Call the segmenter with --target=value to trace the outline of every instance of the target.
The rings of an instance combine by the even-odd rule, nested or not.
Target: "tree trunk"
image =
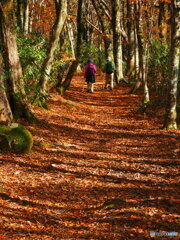
[[[148,58],[149,51],[148,50],[149,38],[147,38],[151,35],[145,36],[143,36],[143,25],[143,16],[146,14],[142,14],[142,9],[143,5],[141,5],[141,0],[138,5],[136,4],[135,3],[136,17],[136,23],[137,35],[137,39],[139,55],[139,73],[138,80],[136,84],[131,91],[131,93],[133,93],[141,86],[140,82],[144,83],[143,84],[144,92],[144,97],[143,104],[148,105],[150,101],[149,95],[149,91],[147,81],[148,60]]]
[[[21,33],[26,34],[28,33],[29,27],[29,0],[18,0],[14,1],[15,12],[17,21],[17,25],[19,29],[18,29]]]
[[[17,48],[15,27],[13,9],[13,4],[12,0],[8,0],[8,1],[3,0],[1,5],[0,6],[0,15],[2,39],[4,49],[3,53],[4,57],[6,70],[10,73],[9,78],[9,83],[12,90],[15,94],[19,94],[19,90],[21,94],[25,94],[23,86],[22,74],[22,70],[20,62]]]
[[[91,0],[97,15],[99,20],[100,25],[102,30],[101,34],[105,35],[104,36],[103,38],[104,46],[105,56],[106,58],[110,55],[112,54],[112,39],[108,36],[110,32],[111,28],[107,21],[107,19],[103,18],[104,14],[104,11],[100,6],[95,0]]]
[[[122,80],[124,79],[123,74],[123,70],[122,50],[122,43],[121,28],[122,14],[122,10],[121,1],[119,0],[112,0],[112,16],[113,34],[113,47],[114,59],[116,70],[117,81],[118,83]]]
[[[70,43],[72,55],[73,58],[75,58],[75,43],[74,34],[73,30],[72,23],[71,21],[67,21],[67,30]]]
[[[7,98],[7,97],[4,86],[2,78],[0,76],[0,86],[1,84],[0,93],[0,123],[7,124],[5,125],[10,125],[12,123],[13,119],[12,111],[11,111],[8,99]]]
[[[8,93],[8,97],[9,95],[11,109],[13,113],[14,118],[24,117],[30,121],[34,121],[35,119],[34,115],[31,110],[26,100],[26,94],[24,89],[24,85],[22,71],[17,48],[16,37],[15,24],[13,8],[13,0],[1,0],[0,7],[0,37],[2,41],[3,51],[2,50],[3,55],[6,77],[7,75]]]
[[[29,32],[29,0],[24,0],[24,5],[23,20],[23,33],[26,34]]]
[[[136,92],[140,87],[142,84],[142,70],[143,56],[142,58],[143,53],[142,48],[143,48],[142,44],[140,28],[140,12],[138,8],[138,4],[136,3],[134,3],[135,19],[135,25],[134,29],[135,39],[135,50],[134,48],[135,53],[135,57],[136,75],[136,81],[129,93],[132,94],[136,93]]]
[[[168,105],[166,111],[165,128],[170,129],[177,129],[177,122],[176,124],[177,113],[176,109],[177,105],[177,87],[178,81],[179,65],[180,47],[179,49],[180,37],[180,25],[179,21],[180,15],[180,10],[179,12],[180,5],[177,1],[171,0],[171,43],[169,61],[170,64],[169,69],[169,86]]]
[[[135,55],[136,51],[135,46],[136,43],[135,38],[135,31],[133,29],[134,25],[133,12],[133,2],[132,4],[130,0],[127,0],[127,20],[128,18],[127,27],[128,42],[127,57],[127,63],[126,74],[128,77],[130,82],[130,79],[135,78],[136,70],[136,66]]]
[[[81,55],[82,36],[82,6],[83,0],[78,0],[78,5],[77,22],[77,33],[76,50],[76,60],[72,62],[71,66],[70,67],[66,77],[64,81],[60,87],[59,86],[59,90],[62,96],[66,90],[70,85],[72,78],[77,69]]]
[[[147,82],[147,78],[148,62],[148,53],[149,53],[148,49],[148,45],[149,41],[148,36],[143,36],[143,23],[144,25],[143,20],[146,20],[146,13],[142,14],[142,9],[141,9],[143,5],[141,6],[140,4],[139,9],[140,14],[139,19],[139,24],[140,28],[138,34],[139,45],[139,49],[140,53],[139,53],[141,61],[140,62],[140,66],[142,75],[142,79],[144,91],[144,97],[143,104],[148,104],[150,100],[149,95],[149,91]],[[145,19],[143,19],[143,15],[145,15]]]
[[[134,42],[135,40],[134,49],[135,63],[135,79],[138,79],[139,65],[139,51],[138,46],[137,31],[137,27],[135,23],[134,26],[135,24],[134,29]]]
[[[163,30],[163,26],[165,23],[165,2],[159,2],[159,11],[158,20],[159,34],[160,38],[164,38]]]
[[[148,63],[148,47],[146,43],[146,46],[143,46],[144,49],[142,57],[142,78],[144,90],[144,99],[143,103],[146,104],[148,104],[150,102],[149,91],[147,79]]]
[[[12,113],[7,96],[4,83],[3,70],[2,65],[3,63],[1,53],[0,54],[0,123],[5,123],[3,124],[10,125],[12,123],[13,117]]]
[[[15,3],[16,10],[15,10],[17,21],[17,25],[21,33],[22,31],[23,33],[23,20],[24,16],[23,5],[23,0],[17,0],[15,1],[16,5]]]
[[[49,81],[52,65],[54,58],[55,51],[58,45],[59,38],[67,15],[67,0],[61,0],[59,4],[60,4],[59,10],[57,13],[57,17],[50,36],[49,46],[47,51],[47,55],[44,61],[42,68],[42,73],[40,81],[41,91],[44,97],[45,96],[47,95],[49,88]]]

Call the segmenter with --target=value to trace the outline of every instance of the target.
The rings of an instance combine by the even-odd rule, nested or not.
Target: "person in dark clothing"
[[[108,86],[109,84],[112,91],[114,88],[114,77],[115,67],[113,62],[112,61],[111,57],[108,57],[107,60],[105,68],[106,78],[105,84],[105,88],[109,87]]]
[[[91,94],[94,90],[94,84],[96,80],[95,81],[95,76],[96,70],[97,70],[95,65],[93,64],[93,60],[89,59],[85,68],[84,75],[86,79],[87,85],[87,92],[91,92]]]

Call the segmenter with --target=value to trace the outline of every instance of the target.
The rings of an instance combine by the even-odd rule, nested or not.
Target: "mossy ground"
[[[31,134],[24,126],[20,124],[16,124],[16,126],[15,127],[11,126],[0,126],[0,134],[1,150],[13,152],[18,153],[28,153],[30,152],[33,145],[33,138]]]

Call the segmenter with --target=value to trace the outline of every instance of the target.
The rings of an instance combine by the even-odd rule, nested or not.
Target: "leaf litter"
[[[143,99],[141,95],[128,95],[129,86],[122,84],[113,91],[98,89],[92,94],[82,91],[83,76],[77,74],[74,78],[71,86],[63,98],[53,91],[48,103],[51,110],[42,109],[35,107],[35,111],[42,123],[34,126],[22,121],[33,134],[35,143],[31,154],[22,155],[0,152],[0,239],[26,240],[83,239],[107,239],[111,240],[124,239],[151,239],[149,231],[164,232],[179,232],[179,211],[178,207],[179,201],[178,189],[179,131],[169,131],[161,130],[161,118],[157,118],[158,114],[152,109],[144,115],[137,113]],[[103,76],[99,75],[97,81],[104,81]]]

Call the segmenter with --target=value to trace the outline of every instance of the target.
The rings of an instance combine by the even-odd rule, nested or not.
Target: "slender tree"
[[[164,33],[163,28],[164,28],[166,23],[165,12],[165,4],[167,4],[163,1],[159,1],[159,9],[158,20],[159,34],[160,38],[164,38]]]
[[[123,74],[123,68],[122,49],[122,32],[121,28],[122,20],[122,2],[119,0],[111,0],[112,4],[112,17],[113,35],[113,47],[114,59],[116,70],[116,75],[118,84],[120,81],[124,79]]]
[[[61,1],[56,0],[56,11],[57,15],[56,16],[56,20],[52,29],[50,36],[49,45],[47,51],[47,55],[42,66],[42,73],[40,81],[41,91],[41,92],[45,97],[47,95],[49,88],[49,81],[52,65],[54,58],[55,51],[58,45],[58,43],[60,36],[62,30],[67,16],[67,0],[59,0]]]
[[[134,3],[130,0],[126,0],[127,12],[127,26],[126,24],[127,30],[127,35],[128,39],[127,46],[127,60],[126,75],[128,76],[129,80],[133,78],[134,80],[136,76],[136,54],[138,51],[135,37],[136,37],[135,27],[135,23],[133,14],[134,8]]]
[[[17,26],[18,26],[21,33],[27,34],[29,30],[29,6],[30,0],[14,0],[15,12],[17,20]]]
[[[143,83],[144,94],[144,98],[143,102],[145,105],[145,107],[147,107],[150,101],[148,84],[147,79],[148,66],[149,50],[150,41],[152,28],[151,20],[147,21],[150,15],[152,15],[153,11],[153,5],[152,0],[147,5],[147,2],[143,0],[139,0],[135,3],[136,19],[135,17],[136,23],[136,27],[137,39],[138,47],[139,63],[139,67],[138,80],[133,88],[132,92],[135,92],[139,86]],[[150,9],[147,8],[149,7]]]
[[[75,58],[75,38],[73,28],[74,25],[72,20],[71,22],[71,19],[68,19],[66,22],[66,31],[67,31],[70,44],[71,48],[72,57]]]
[[[83,30],[82,25],[82,8],[83,0],[78,0],[77,20],[77,32],[76,49],[76,58],[72,63],[70,67],[66,77],[64,81],[59,88],[61,94],[65,94],[64,93],[68,87],[69,87],[73,76],[76,71],[79,64],[80,59],[81,55],[82,41],[82,34]]]
[[[180,2],[173,0],[171,0],[171,42],[169,60],[169,88],[168,103],[166,111],[165,128],[170,129],[177,129],[177,124],[176,120],[177,116],[177,109],[176,111],[177,105],[177,88],[179,72],[180,52],[180,20],[180,10],[179,12],[180,6]]]
[[[112,40],[110,36],[112,32],[111,19],[112,21],[111,12],[111,5],[109,4],[103,5],[105,4],[104,1],[101,1],[91,0],[97,15],[98,16],[99,24],[101,28],[101,29],[99,32],[101,35],[103,39],[104,45],[105,57],[107,58],[108,56],[112,54]]]

